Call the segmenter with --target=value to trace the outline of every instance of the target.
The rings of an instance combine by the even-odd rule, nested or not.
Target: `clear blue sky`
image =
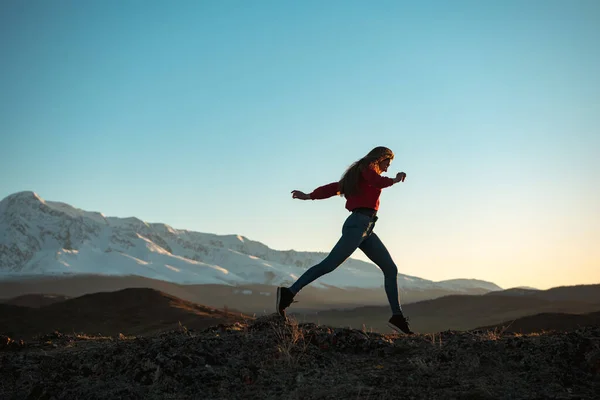
[[[290,199],[291,189],[307,191],[338,179],[346,167],[375,146],[386,145],[397,154],[389,172],[406,171],[407,181],[384,191],[377,229],[403,273],[430,279],[475,278],[490,280],[504,287],[526,285],[544,288],[557,285],[600,282],[600,8],[597,0],[461,1],[115,1],[4,1],[0,3],[0,198],[21,190],[33,190],[46,200],[63,201],[80,208],[119,217],[136,216],[149,222],[165,222],[177,228],[222,234],[237,233],[279,249],[330,251],[347,215],[340,197],[314,203]]]

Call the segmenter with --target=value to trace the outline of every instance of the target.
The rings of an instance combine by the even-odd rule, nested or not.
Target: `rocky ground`
[[[358,330],[297,323],[292,320],[285,321],[276,316],[266,316],[251,321],[217,326],[200,331],[189,331],[183,326],[175,331],[150,337],[93,337],[55,333],[39,337],[31,342],[14,341],[7,337],[0,337],[0,399],[327,399],[332,398],[379,399],[600,399],[600,327],[586,327],[570,333],[548,333],[521,335],[496,331],[454,332],[410,336],[377,334]]]

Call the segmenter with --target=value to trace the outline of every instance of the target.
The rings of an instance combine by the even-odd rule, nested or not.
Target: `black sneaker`
[[[292,304],[294,298],[294,294],[288,288],[284,287],[277,287],[277,311],[281,316],[286,317],[285,309]]]
[[[393,329],[397,331],[401,331],[406,334],[408,335],[412,335],[413,333],[410,329],[408,322],[408,318],[405,317],[401,314],[396,314],[391,317],[388,323],[389,326]]]

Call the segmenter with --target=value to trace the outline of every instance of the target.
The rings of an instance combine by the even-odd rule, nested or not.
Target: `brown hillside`
[[[42,294],[53,293],[63,295],[69,297],[79,297],[88,294],[103,292],[117,291],[129,288],[151,288],[175,296],[184,300],[193,301],[198,302],[188,298],[190,294],[186,292],[185,286],[174,284],[164,281],[135,276],[80,275],[66,276],[49,276],[33,277],[25,279],[0,281],[0,293],[3,298],[8,299],[28,294]]]
[[[38,308],[50,305],[55,303],[64,301],[69,299],[71,297],[65,295],[45,294],[27,294],[15,297],[4,302],[6,304],[10,304],[23,307]]]
[[[518,318],[514,320],[505,322],[495,325],[478,328],[477,330],[501,330],[505,332],[516,333],[522,333],[526,334],[531,333],[553,331],[565,332],[577,330],[585,326],[600,326],[600,312],[593,312],[595,313],[582,314],[544,313]]]
[[[64,277],[35,277],[27,279],[0,281],[0,295],[4,300],[27,294],[54,293],[72,297],[77,297],[87,294],[122,290],[126,288],[151,288],[177,297],[181,299],[217,308],[227,307],[232,310],[238,310],[247,314],[261,314],[274,312],[276,287],[271,285],[251,284],[236,287],[227,285],[198,285],[194,284],[184,285],[136,276],[77,275]],[[388,304],[383,288],[362,289],[358,288],[339,289],[335,287],[321,288],[309,286],[300,293],[296,309],[308,312],[337,308],[354,308],[364,306]],[[402,290],[402,299],[404,304],[450,295],[452,292],[441,290]],[[473,289],[471,294],[481,294],[479,290]],[[249,295],[246,291],[252,291]]]
[[[410,318],[411,326],[416,332],[427,333],[438,332],[448,330],[470,330],[482,326],[490,326],[521,317],[543,313],[571,313],[575,314],[594,312],[600,309],[600,303],[592,303],[577,301],[552,301],[535,297],[523,296],[493,296],[489,295],[471,296],[454,295],[441,298],[402,305],[404,312]],[[367,329],[371,328],[379,332],[390,332],[387,322],[390,316],[389,306],[377,306],[375,307],[363,307],[346,310],[333,310],[323,311],[315,314],[297,313],[297,318],[302,321],[307,321],[327,324],[335,326],[349,326],[357,329],[364,325]],[[290,313],[294,313],[294,306],[291,306]],[[600,286],[596,286],[596,290],[600,291]]]
[[[105,335],[117,335],[121,333],[129,335],[147,335],[178,328],[180,324],[189,329],[201,329],[221,323],[231,323],[248,318],[238,313],[235,314],[189,302],[155,290],[135,288],[113,292],[90,294],[37,309],[18,307],[10,305],[0,305],[0,333],[16,338],[29,338],[39,334],[55,331]]]
[[[579,314],[597,311],[600,307],[600,285],[581,285],[570,287],[561,287],[542,291],[514,289],[481,295],[452,295],[429,300],[414,302],[422,298],[409,291],[401,291],[403,307],[415,330],[425,333],[444,331],[448,329],[469,330],[482,326],[491,326],[522,317],[542,313],[562,313]],[[220,285],[182,285],[134,276],[118,277],[92,275],[86,276],[37,278],[18,281],[0,281],[0,293],[7,298],[29,293],[59,293],[66,296],[77,297],[87,293],[117,291],[127,287],[152,288],[190,302],[220,309],[236,310],[251,315],[261,315],[273,313],[275,306],[275,287],[266,285],[246,285],[239,287]],[[320,289],[309,286],[298,295],[297,302],[288,310],[302,321],[309,321],[337,326],[366,327],[382,332],[390,332],[386,323],[389,316],[389,310],[383,289],[371,290],[354,289],[342,290],[338,288]],[[443,293],[429,293],[434,296]]]
[[[486,296],[507,296],[524,297],[537,298],[552,301],[575,301],[592,303],[596,304],[600,303],[600,284],[591,284],[589,285],[584,285],[564,286],[552,288],[545,290],[515,289],[509,289],[502,291],[486,293]]]

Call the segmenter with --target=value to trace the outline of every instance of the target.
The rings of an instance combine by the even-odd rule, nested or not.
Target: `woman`
[[[339,182],[334,182],[316,189],[310,195],[297,190],[292,191],[292,198],[304,200],[326,199],[338,194],[346,197],[346,207],[351,213],[343,225],[342,236],[330,253],[323,261],[307,270],[291,287],[278,287],[277,292],[277,312],[285,317],[285,309],[291,305],[296,294],[304,287],[323,275],[334,270],[359,247],[383,272],[385,290],[393,314],[389,321],[390,327],[408,334],[412,334],[407,321],[402,312],[398,297],[397,276],[397,268],[385,246],[373,231],[374,225],[378,218],[376,214],[379,207],[379,198],[382,189],[404,181],[407,175],[403,172],[398,173],[394,179],[380,176],[382,172],[386,172],[394,156],[393,152],[385,147],[376,147],[364,157],[351,165],[346,171]]]

